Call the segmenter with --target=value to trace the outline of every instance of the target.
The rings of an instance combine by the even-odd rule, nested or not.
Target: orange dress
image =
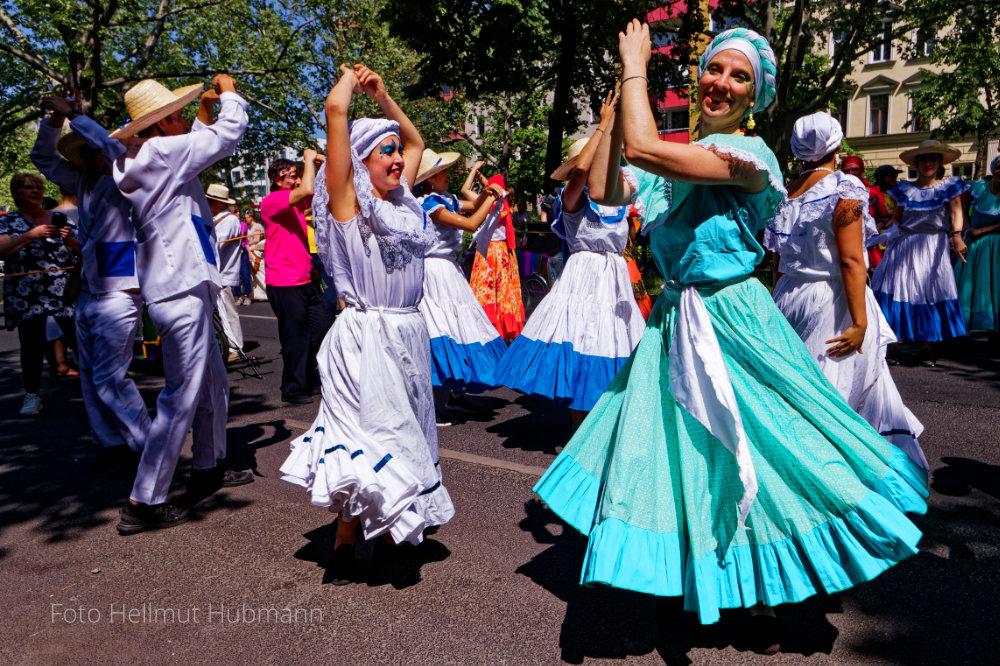
[[[508,343],[519,335],[525,324],[525,318],[517,260],[514,250],[514,237],[511,212],[506,200],[504,200],[498,224],[504,226],[506,233],[506,240],[492,240],[489,244],[485,259],[480,253],[476,253],[470,284],[479,302],[501,337]],[[504,187],[502,176],[498,175],[490,179],[490,183],[497,183]]]

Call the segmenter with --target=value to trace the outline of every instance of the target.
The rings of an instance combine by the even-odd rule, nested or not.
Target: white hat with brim
[[[235,204],[236,201],[229,197],[229,191],[227,187],[221,184],[210,184],[205,193],[206,198],[228,204]]]
[[[899,157],[902,161],[911,166],[916,166],[916,157],[925,154],[932,154],[936,153],[942,155],[942,165],[956,161],[962,155],[960,151],[943,142],[933,139],[929,139],[922,142],[916,147],[902,152]]]
[[[128,138],[140,132],[185,106],[197,97],[203,89],[203,84],[196,84],[182,87],[172,91],[155,80],[147,79],[136,84],[125,93],[124,100],[129,115],[132,120],[122,127],[110,134],[111,138]]]
[[[550,179],[560,181],[567,180],[576,164],[581,153],[589,138],[581,138],[571,144],[567,151],[567,155],[568,159],[555,170],[551,173]]]
[[[430,149],[425,148],[422,155],[417,175],[414,182],[415,185],[420,183],[432,176],[453,166],[457,161],[463,157],[461,153],[455,152],[449,152],[437,153]]]

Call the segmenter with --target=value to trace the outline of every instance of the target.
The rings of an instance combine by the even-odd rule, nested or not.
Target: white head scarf
[[[362,118],[350,123],[350,136],[351,148],[359,158],[363,160],[386,138],[399,135],[399,122],[380,118]]]
[[[796,158],[805,162],[813,162],[831,153],[840,147],[843,137],[843,132],[839,122],[826,112],[818,112],[799,118],[794,124],[791,142],[791,149]]]

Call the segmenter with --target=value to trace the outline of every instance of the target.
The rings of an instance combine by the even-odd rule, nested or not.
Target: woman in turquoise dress
[[[557,514],[589,539],[580,580],[661,596],[683,596],[686,609],[697,613],[702,624],[718,621],[720,608],[751,608],[760,651],[776,652],[778,627],[770,607],[824,592],[835,592],[868,580],[915,552],[921,533],[903,513],[926,511],[926,476],[851,409],[827,379],[752,272],[765,253],[754,238],[786,198],[777,160],[761,139],[742,136],[738,128],[750,109],[760,111],[774,99],[774,53],[759,34],[743,29],[728,30],[715,38],[699,64],[700,139],[693,146],[658,141],[644,83],[650,48],[648,27],[635,21],[619,36],[623,69],[621,111],[593,166],[589,183],[592,198],[607,206],[633,201],[644,220],[658,268],[666,280],[639,345],[574,436],[534,489]],[[617,166],[623,139],[630,167],[619,171]]]
[[[993,158],[990,164],[991,179],[982,179],[975,182],[971,189],[972,202],[969,228],[964,238],[969,248],[965,262],[956,262],[955,269],[959,300],[968,330],[986,330],[1000,333],[1000,156]]]

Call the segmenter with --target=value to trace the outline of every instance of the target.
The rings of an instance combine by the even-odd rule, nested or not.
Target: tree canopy
[[[986,167],[987,141],[996,137],[1000,128],[1000,6],[988,0],[929,0],[911,8],[911,17],[926,33],[939,33],[930,50],[930,62],[947,68],[942,74],[923,69],[921,86],[911,93],[914,115],[925,119],[936,118],[941,123],[934,133],[946,139],[976,138],[977,154],[974,177],[983,177]]]

